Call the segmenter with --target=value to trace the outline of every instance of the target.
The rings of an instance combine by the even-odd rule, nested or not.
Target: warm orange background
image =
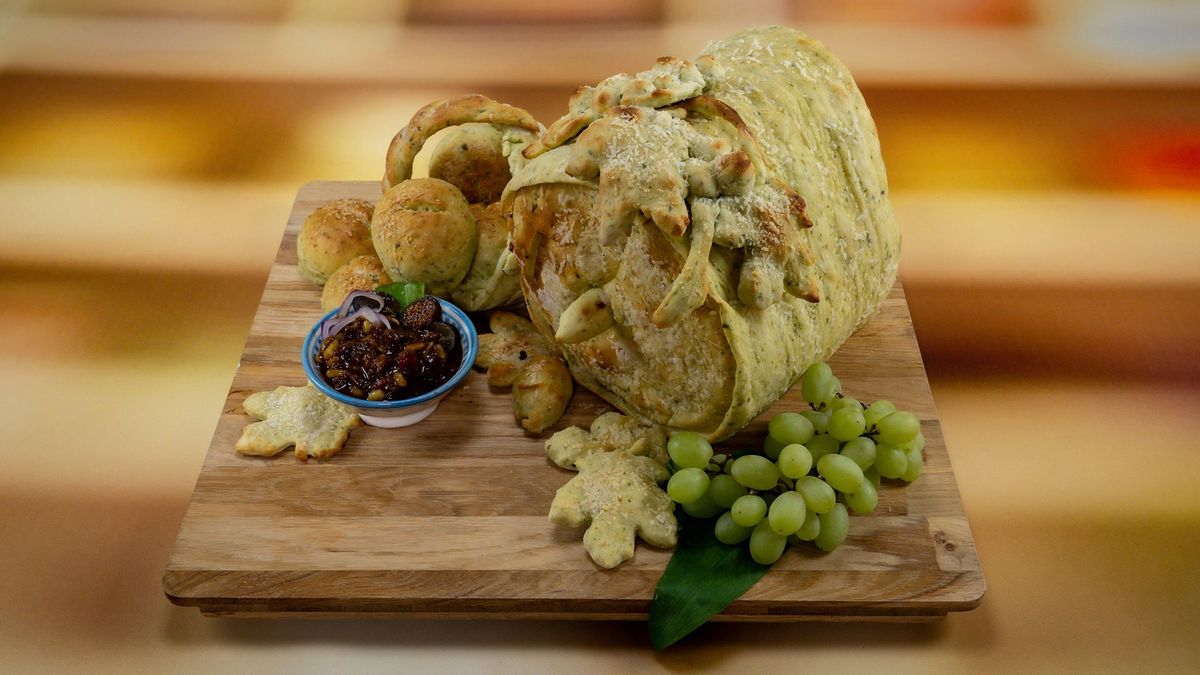
[[[0,416],[5,452],[0,496],[0,671],[450,670],[520,671],[862,669],[879,672],[1194,672],[1200,668],[1200,341],[1200,10],[1194,2],[955,0],[749,3],[630,0],[585,3],[476,0],[336,3],[302,1],[31,0],[0,8],[0,366],[6,385]],[[545,123],[560,115],[573,88],[619,70],[639,70],[661,54],[692,55],[709,40],[759,23],[790,23],[826,41],[855,72],[877,121],[904,237],[903,277],[989,588],[981,608],[934,625],[713,625],[664,655],[651,652],[641,624],[236,621],[205,618],[166,602],[159,581],[296,189],[310,179],[375,179],[388,141],[418,106],[438,97],[475,90],[527,108]]]

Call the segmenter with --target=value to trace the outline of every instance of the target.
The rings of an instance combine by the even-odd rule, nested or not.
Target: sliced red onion
[[[363,317],[367,318],[372,324],[382,324],[384,328],[392,329],[392,325],[389,319],[382,312],[372,308],[366,307],[362,307],[356,310],[361,312]]]
[[[373,305],[372,309],[379,311],[383,309],[385,305],[384,299],[377,294],[371,291],[356,290],[348,294],[336,312],[335,317],[341,318],[349,315],[356,300],[361,298],[369,302],[362,303],[360,306],[369,306]]]
[[[366,318],[371,324],[381,324],[385,328],[391,328],[392,324],[386,316],[369,307],[361,307],[351,312],[346,316],[339,318],[335,315],[323,323],[320,332],[320,337],[323,342],[360,318]]]

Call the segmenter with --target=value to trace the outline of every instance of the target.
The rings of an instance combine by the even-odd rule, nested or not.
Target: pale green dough
[[[762,155],[749,192],[743,196],[718,195],[717,235],[704,272],[707,294],[704,304],[672,325],[656,326],[649,320],[688,258],[691,232],[676,238],[636,214],[628,234],[610,241],[596,235],[598,214],[615,193],[593,177],[569,175],[573,141],[551,150],[522,165],[505,191],[505,202],[514,205],[515,252],[523,261],[522,284],[532,320],[545,335],[553,336],[561,313],[593,285],[603,286],[615,320],[611,330],[579,343],[561,346],[576,379],[628,414],[646,422],[699,431],[714,439],[729,437],[784,393],[810,363],[827,359],[847,337],[873,317],[895,282],[899,256],[899,232],[888,198],[887,182],[874,123],[848,71],[818,42],[788,27],[763,27],[714,43],[695,63],[704,77],[703,93],[732,107],[752,134]],[[764,225],[752,215],[757,207],[788,202],[780,185],[802,196],[811,229],[786,224],[812,254],[813,265],[803,267],[821,297],[819,304],[776,291],[762,310],[739,302],[738,275],[755,246],[739,243],[747,227],[757,233]],[[607,155],[639,189],[650,181],[672,177],[670,161],[641,166],[637,137]],[[696,138],[714,137],[719,126],[660,115],[652,122],[683,136],[696,154]],[[677,170],[689,176],[689,198],[712,196],[713,184],[696,173],[697,159],[687,159]],[[638,77],[623,76],[622,86],[636,86]],[[592,265],[598,259],[620,264]]]

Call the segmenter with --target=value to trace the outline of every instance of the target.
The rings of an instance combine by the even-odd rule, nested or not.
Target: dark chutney
[[[382,313],[390,320],[391,328],[360,318],[324,340],[314,358],[316,369],[330,386],[339,392],[356,398],[376,401],[408,399],[432,391],[450,379],[462,364],[462,345],[457,330],[441,321],[441,307],[433,297],[424,296],[402,311],[394,298],[386,297]]]

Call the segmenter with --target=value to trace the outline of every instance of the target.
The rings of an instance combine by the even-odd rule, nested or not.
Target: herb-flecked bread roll
[[[478,244],[477,226],[467,201],[456,187],[447,182],[434,178],[417,178],[401,182],[386,191],[376,207],[370,230],[375,250],[387,274],[395,281],[424,282],[428,293],[445,297],[463,280],[471,266]]]
[[[369,255],[365,255],[354,258],[338,269],[331,275],[322,290],[321,304],[324,312],[329,312],[339,307],[348,295],[354,291],[372,291],[381,286],[393,282],[384,269],[378,257],[373,252]]]
[[[332,201],[315,209],[302,224],[297,240],[298,267],[305,277],[317,284],[324,284],[332,273],[347,262],[355,257],[374,253],[370,232],[370,225],[374,208],[371,202],[359,199],[347,198]]]
[[[470,204],[490,204],[499,200],[506,184],[511,178],[509,162],[502,149],[503,134],[500,129],[490,124],[482,123],[473,123],[451,128],[433,150],[429,166],[429,176],[447,181],[459,188]]]
[[[765,26],[713,44],[693,62],[664,58],[643,74],[616,76],[576,92],[566,115],[522,151],[529,162],[515,172],[503,199],[514,211],[514,251],[520,264],[525,299],[535,326],[559,344],[576,380],[639,421],[700,432],[717,441],[735,433],[785,392],[811,363],[826,359],[877,311],[896,280],[900,244],[874,124],[851,75],[822,44],[790,28]]]
[[[478,241],[475,255],[468,273],[457,287],[450,291],[450,299],[465,311],[476,311],[514,304],[521,299],[520,277],[515,270],[510,273],[504,269],[508,251],[507,247],[511,230],[511,217],[501,209],[501,205],[497,202],[486,206],[471,204],[470,209],[475,218],[478,230]]]

